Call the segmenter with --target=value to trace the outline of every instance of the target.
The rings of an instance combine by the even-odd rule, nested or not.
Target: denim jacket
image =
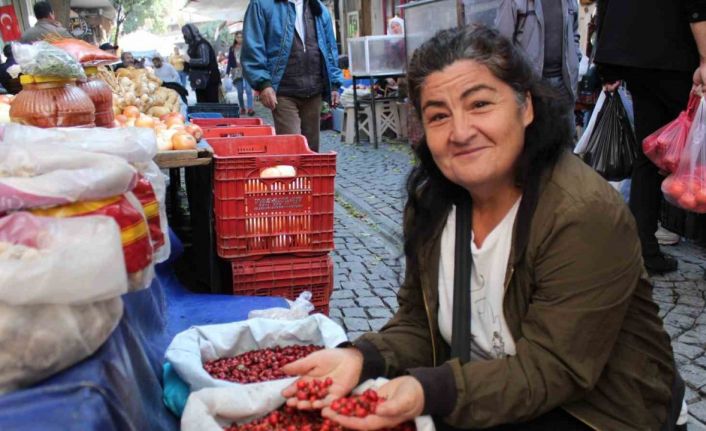
[[[285,0],[251,0],[246,12],[243,25],[244,42],[241,54],[241,63],[245,77],[252,87],[259,91],[271,86],[276,92],[284,74],[295,34],[295,21],[296,15],[294,3]],[[330,90],[338,89],[343,83],[342,73],[338,66],[338,53],[330,14],[324,5],[318,0],[308,0],[319,2],[321,13],[315,16],[318,43],[325,65],[328,79],[327,86]]]
[[[520,17],[525,15],[525,22],[517,36],[517,43],[524,49],[539,75],[541,76],[544,64],[544,17],[541,0],[501,0],[497,11],[496,26],[499,32],[512,40],[517,28],[517,24]],[[580,36],[578,32],[578,7],[577,0],[562,0],[562,13],[564,24],[562,78],[574,100],[577,94],[579,62],[581,58],[580,41]]]

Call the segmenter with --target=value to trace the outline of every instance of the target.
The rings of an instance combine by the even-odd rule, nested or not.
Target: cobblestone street
[[[403,267],[401,223],[404,200],[404,182],[414,159],[407,144],[381,144],[378,150],[369,145],[349,145],[342,143],[338,132],[322,132],[321,150],[338,152],[336,186],[335,279],[334,290],[331,302],[331,317],[340,322],[352,340],[366,331],[379,329],[397,308],[396,293]],[[679,272],[653,277],[654,297],[660,307],[665,326],[672,339],[677,363],[687,385],[687,398],[690,415],[690,430],[706,431],[706,312],[706,282],[703,277],[706,266],[706,250],[692,243],[684,241],[677,245],[665,248],[666,252],[679,259]],[[270,114],[258,104],[257,114],[270,120]]]

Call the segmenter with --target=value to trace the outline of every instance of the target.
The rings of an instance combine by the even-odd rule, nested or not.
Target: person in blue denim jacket
[[[260,100],[268,109],[272,110],[277,134],[303,134],[307,139],[311,150],[319,151],[319,125],[322,96],[330,97],[331,106],[336,106],[339,101],[338,88],[342,85],[343,77],[337,64],[338,55],[331,17],[325,6],[318,0],[252,0],[247,9],[243,24],[244,42],[241,54],[242,72],[252,88],[260,92]]]

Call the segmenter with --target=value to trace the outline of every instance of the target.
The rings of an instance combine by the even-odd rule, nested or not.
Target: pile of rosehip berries
[[[264,417],[243,425],[233,424],[224,431],[346,431],[343,427],[330,419],[323,418],[318,410],[302,411],[290,406],[285,406]],[[385,400],[370,388],[361,395],[341,398],[333,401],[330,407],[340,415],[363,417],[375,412],[377,405]],[[296,399],[312,401],[324,399],[328,394],[328,388],[334,383],[328,378],[322,381],[314,379],[308,382],[297,381]],[[414,422],[408,422],[392,428],[387,428],[382,431],[415,431]]]
[[[231,358],[222,358],[204,363],[203,367],[213,378],[240,383],[254,383],[281,379],[288,377],[280,368],[323,348],[323,346],[305,345],[297,346],[277,347],[251,351]]]

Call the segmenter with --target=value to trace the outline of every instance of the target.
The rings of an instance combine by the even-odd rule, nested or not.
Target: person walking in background
[[[152,59],[153,66],[155,75],[159,78],[165,83],[180,83],[180,78],[178,73],[171,64],[165,63],[160,55],[156,54]]]
[[[186,82],[187,74],[185,70],[185,64],[187,60],[180,52],[179,47],[174,47],[174,51],[169,57],[169,62],[179,74],[180,80],[181,85],[186,89]]]
[[[187,24],[182,27],[182,33],[185,41],[188,45],[188,49],[187,53],[189,57],[188,66],[188,73],[191,86],[195,91],[198,103],[219,103],[219,90],[221,83],[221,79],[215,52],[211,45],[200,33],[196,26],[192,24]]]
[[[308,139],[309,148],[318,152],[322,95],[330,99],[330,106],[336,106],[340,100],[338,90],[343,82],[342,73],[338,66],[338,55],[331,18],[327,8],[318,0],[251,0],[246,12],[243,25],[245,36],[241,57],[244,76],[253,88],[260,92],[260,102],[272,111],[277,134],[302,134]]]
[[[579,64],[582,56],[580,48],[580,35],[578,31],[578,0],[500,0],[495,24],[500,33],[512,40],[516,44],[523,48],[536,71],[557,93],[566,110],[567,119],[575,130],[574,110],[578,86]]]
[[[50,3],[46,1],[41,1],[34,4],[33,9],[37,23],[32,27],[26,30],[22,35],[20,41],[22,43],[30,43],[47,39],[48,38],[73,38],[73,36],[56,20],[53,9]]]
[[[8,68],[17,64],[14,58],[10,43],[7,43],[3,48],[3,53],[7,59],[0,67],[0,84],[6,89],[9,94],[18,94],[22,89],[19,77],[13,78],[8,72]]]
[[[615,91],[621,80],[625,80],[633,99],[637,140],[641,143],[651,133],[676,118],[685,107],[693,84],[703,84],[706,74],[706,3],[699,0],[629,0],[613,1],[599,0],[597,16],[598,33],[595,60],[607,91]],[[676,260],[662,252],[655,236],[662,201],[661,184],[664,178],[653,163],[641,151],[633,166],[629,206],[637,222],[645,268],[654,273],[663,273],[676,270],[678,265]]]
[[[228,60],[226,72],[236,87],[240,108],[240,112],[241,116],[246,114],[250,116],[254,116],[253,103],[253,95],[252,90],[247,80],[243,79],[242,69],[240,65],[243,39],[243,31],[237,31],[234,36],[234,40],[232,45],[229,50]],[[247,99],[247,111],[245,103],[244,95]]]

